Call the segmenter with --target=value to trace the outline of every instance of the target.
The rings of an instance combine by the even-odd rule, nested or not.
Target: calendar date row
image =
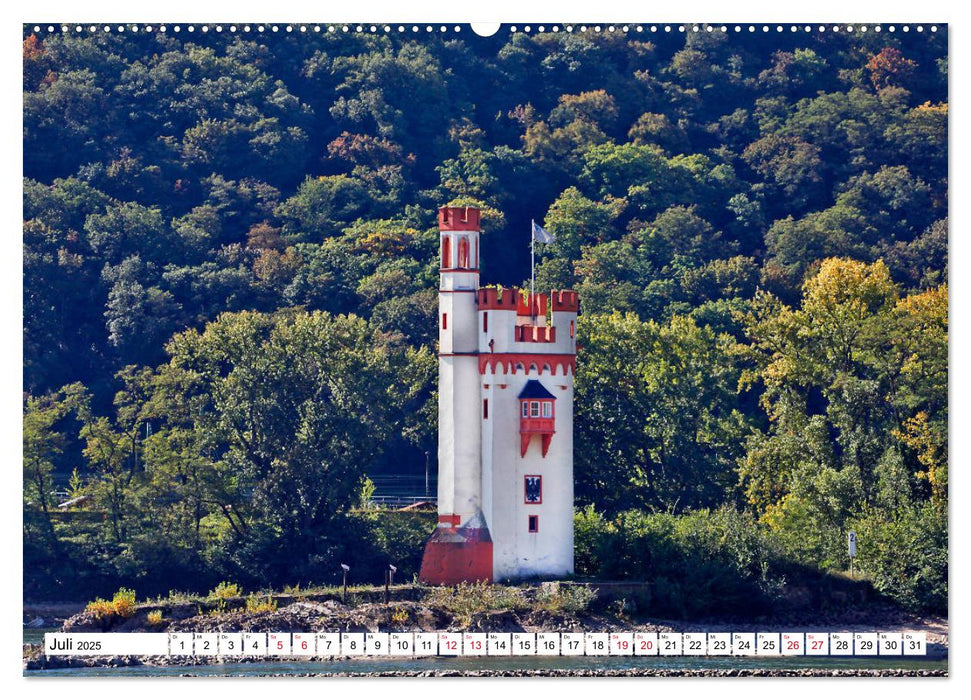
[[[918,632],[628,632],[502,632],[480,633],[456,632],[246,632],[99,633],[49,633],[45,635],[44,652],[49,656],[90,656],[113,655],[244,657],[314,657],[325,658],[391,656],[404,657],[439,656],[878,656],[905,656],[926,655],[926,633]]]

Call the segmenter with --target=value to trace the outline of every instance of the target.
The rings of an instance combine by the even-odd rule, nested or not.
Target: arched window
[[[467,237],[464,236],[460,238],[458,248],[459,258],[457,267],[462,268],[470,268],[469,259],[469,243]]]
[[[449,236],[445,236],[442,240],[442,256],[441,265],[442,269],[448,269],[452,267],[451,257],[451,240]]]

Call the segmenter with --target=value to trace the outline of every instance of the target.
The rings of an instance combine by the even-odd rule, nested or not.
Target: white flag
[[[532,232],[533,240],[544,243],[551,243],[555,241],[555,237],[534,222],[532,224]]]

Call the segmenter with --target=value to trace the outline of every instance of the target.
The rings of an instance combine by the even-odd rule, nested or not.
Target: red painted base
[[[427,542],[423,558],[419,577],[422,582],[437,585],[454,585],[464,581],[493,581],[493,544],[487,528],[470,528],[438,527]]]

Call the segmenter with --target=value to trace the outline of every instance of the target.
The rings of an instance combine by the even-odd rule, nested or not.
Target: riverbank
[[[60,629],[71,632],[203,632],[254,631],[299,632],[324,631],[355,632],[466,632],[600,632],[623,631],[666,632],[794,632],[876,632],[915,631],[927,634],[927,660],[946,660],[948,655],[948,622],[942,617],[915,615],[880,603],[818,615],[808,610],[791,610],[781,615],[754,620],[716,619],[686,621],[657,619],[632,613],[618,600],[580,592],[574,587],[548,584],[528,587],[466,587],[458,589],[439,589],[417,586],[398,586],[388,592],[388,603],[383,602],[383,591],[358,595],[355,601],[342,602],[334,592],[273,595],[253,607],[245,599],[154,601],[137,605],[125,617],[86,609],[66,619]],[[192,657],[45,657],[41,645],[24,645],[24,670],[99,667],[212,665],[213,659]],[[625,669],[652,675],[659,669],[649,669]]]
[[[214,675],[234,677],[279,677],[298,678],[309,677],[348,678],[489,678],[495,677],[514,678],[543,677],[551,678],[574,677],[599,678],[636,677],[742,678],[761,677],[844,677],[877,677],[881,678],[900,677],[949,677],[947,669],[830,669],[824,668],[802,669],[562,669],[545,669],[495,670],[488,669],[470,670],[441,670],[366,672],[268,672],[240,673],[227,669],[217,674],[179,673],[177,677],[199,677],[203,675]],[[52,672],[52,675],[69,675],[64,673]],[[157,677],[164,674],[150,674]]]
[[[48,628],[61,627],[67,620],[83,611],[86,603],[78,602],[25,602],[23,606],[23,623],[25,628]]]
[[[158,665],[115,659],[113,665],[74,665],[61,668],[25,671],[25,676],[38,677],[111,678],[152,677],[358,677],[381,678],[472,677],[656,677],[675,676],[698,677],[838,677],[842,676],[887,677],[911,677],[944,676],[948,674],[947,661],[914,657],[893,659],[873,657],[559,657],[466,657],[388,658],[268,659],[252,657],[240,660],[196,659],[189,665],[174,664]]]
[[[475,671],[436,671],[365,673],[321,673],[285,674],[289,677],[379,677],[383,678],[478,677],[585,677],[595,678],[616,677],[714,677],[719,678],[742,677],[948,677],[948,671],[941,669],[629,669],[619,670],[581,669],[577,670],[563,669],[499,670],[484,669]],[[274,677],[283,674],[260,674],[261,677]]]

